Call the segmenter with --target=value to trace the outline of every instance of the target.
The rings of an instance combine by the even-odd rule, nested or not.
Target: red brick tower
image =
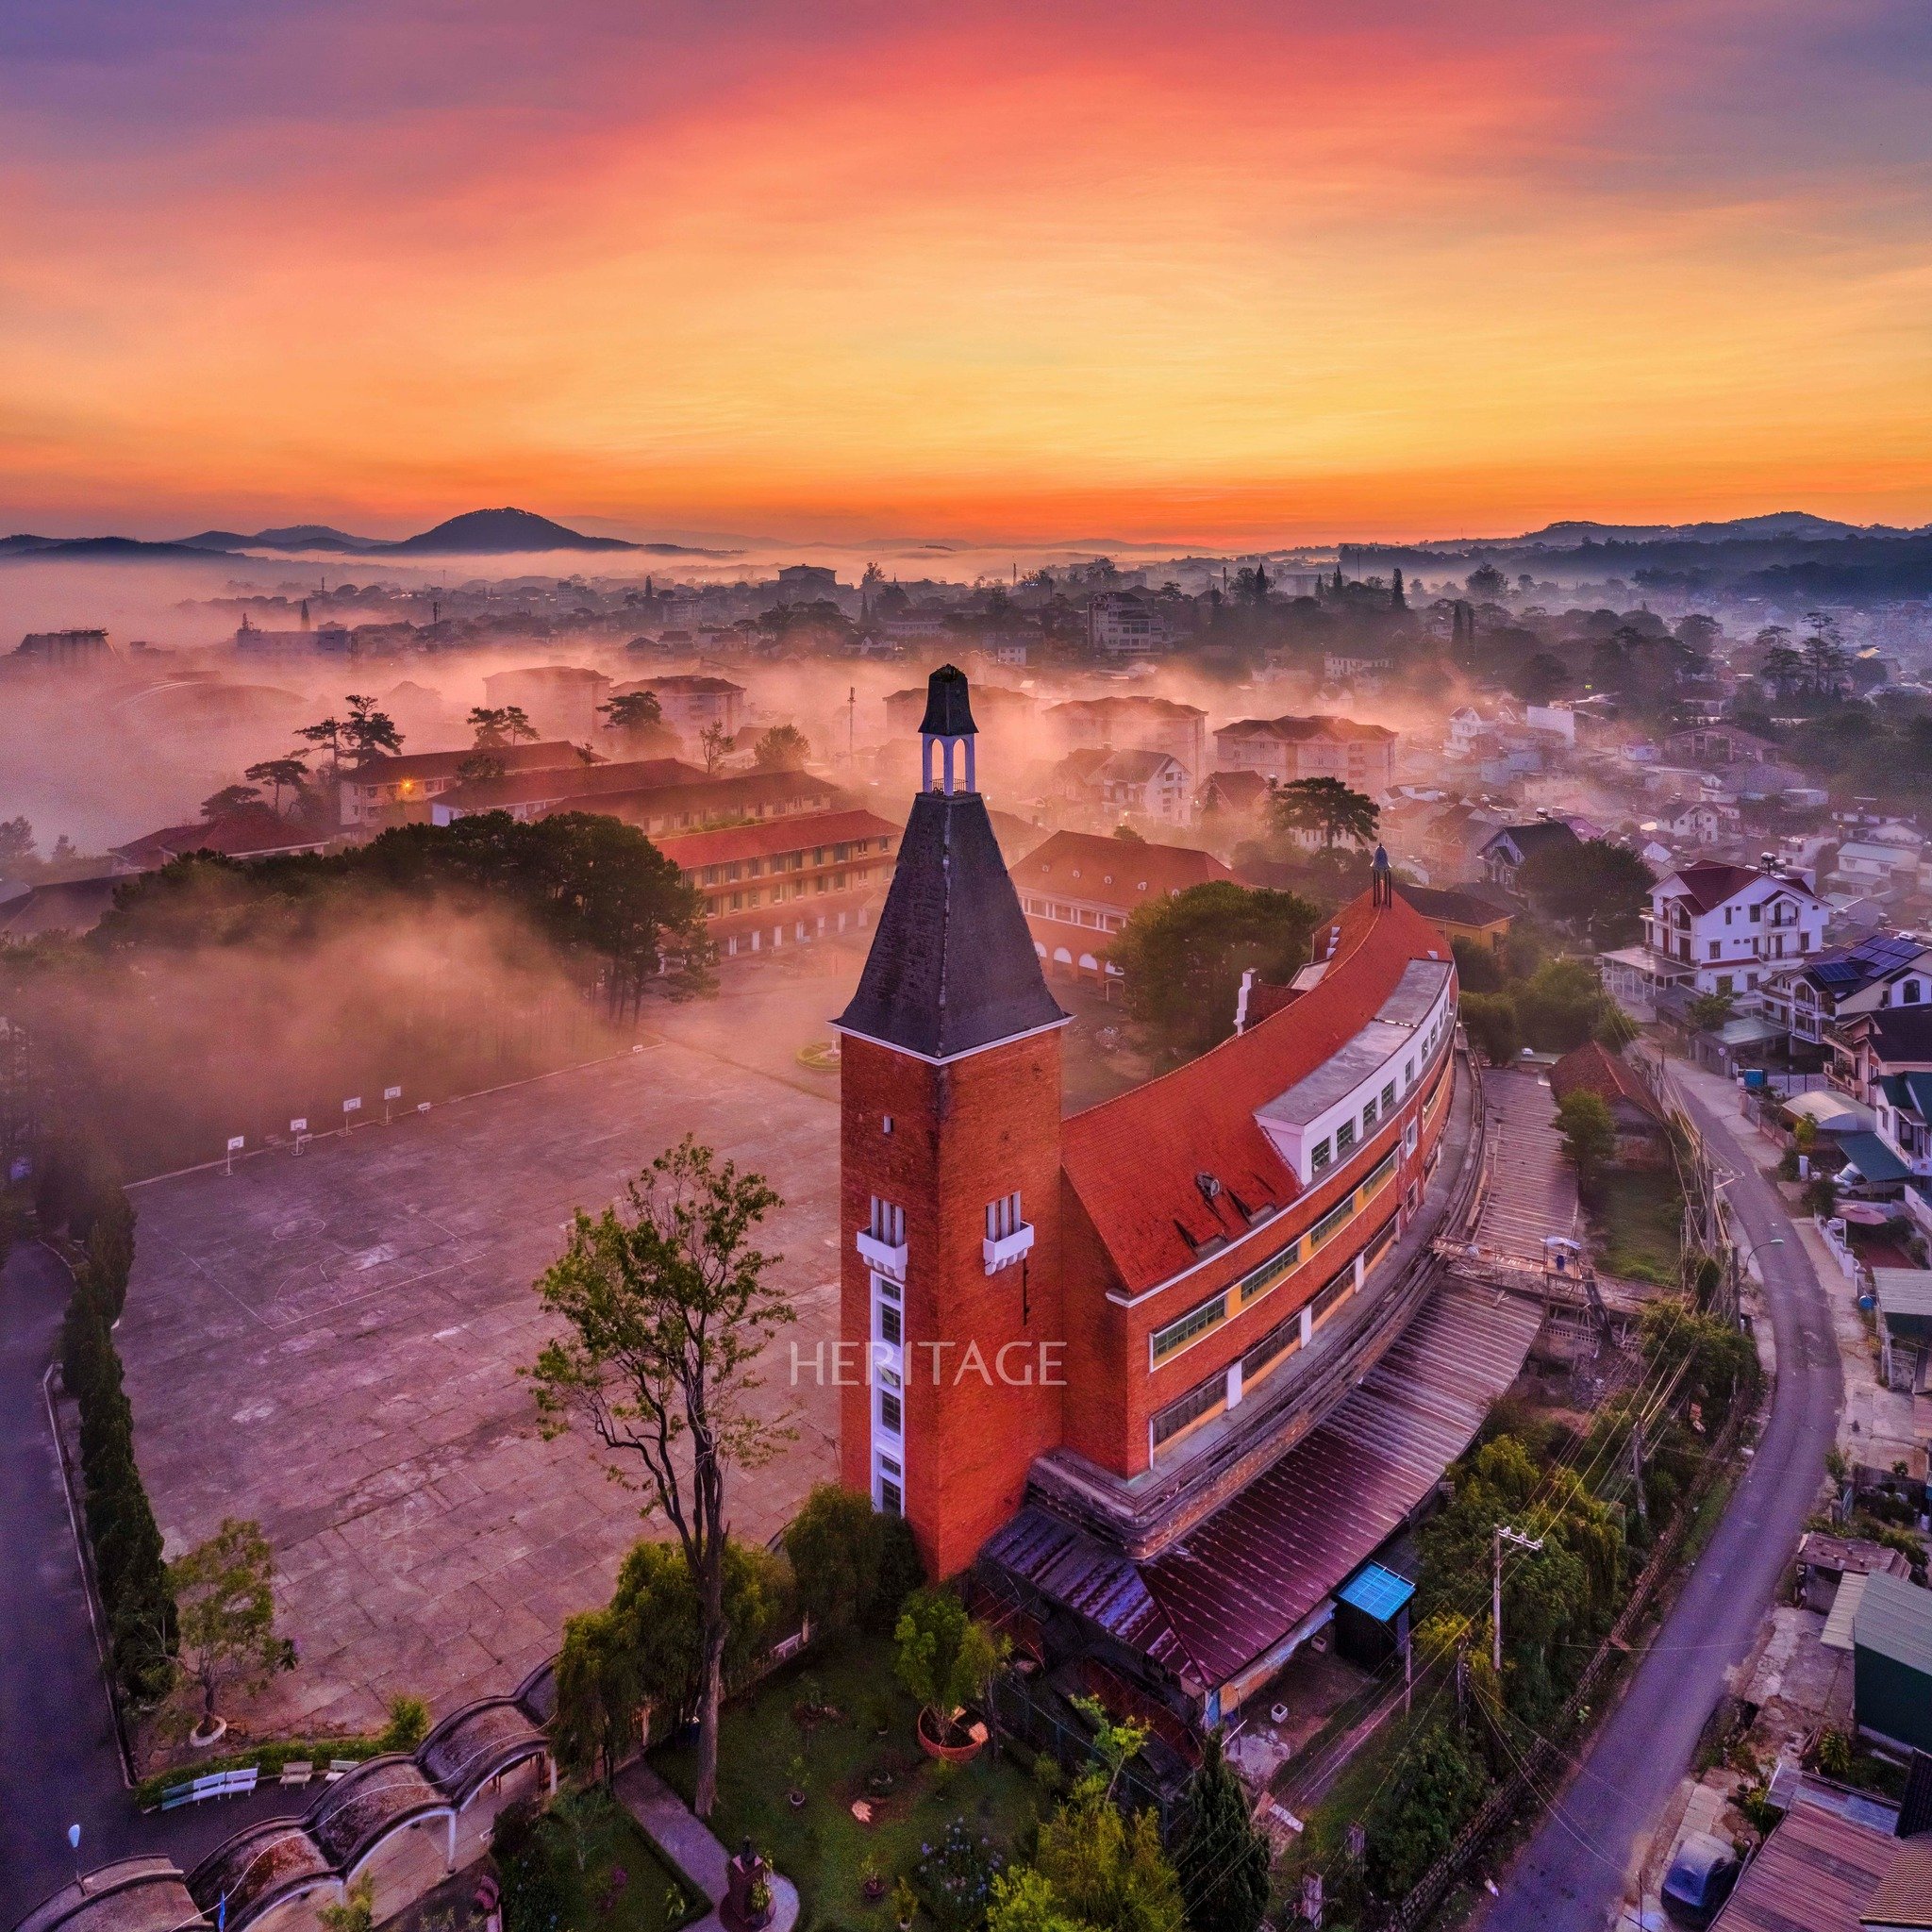
[[[1062,1011],[1049,992],[974,779],[974,728],[964,675],[948,665],[932,674],[923,727],[924,776],[858,991],[841,1018],[841,1464],[843,1482],[909,1519],[934,1574],[955,1574],[1020,1507],[1032,1459],[1058,1442],[1064,1357],[1058,1253]]]

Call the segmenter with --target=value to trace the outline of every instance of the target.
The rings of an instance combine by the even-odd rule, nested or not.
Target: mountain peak
[[[391,554],[481,554],[512,552],[581,551],[608,552],[632,550],[639,546],[619,540],[588,536],[535,513],[512,507],[474,510],[446,520],[430,530],[387,547]]]

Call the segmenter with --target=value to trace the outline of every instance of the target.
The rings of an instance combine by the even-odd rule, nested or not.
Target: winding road
[[[1775,1344],[1776,1372],[1768,1421],[1732,1500],[1663,1624],[1567,1786],[1504,1882],[1502,1895],[1482,1921],[1483,1932],[1600,1932],[1623,1903],[1641,1844],[1688,1769],[1700,1733],[1725,1685],[1725,1673],[1745,1657],[1817,1496],[1842,1399],[1842,1378],[1827,1297],[1775,1190],[1765,1181],[1705,1094],[1717,1084],[1690,1074],[1675,1083],[1720,1172],[1733,1175],[1727,1196],[1759,1265]]]

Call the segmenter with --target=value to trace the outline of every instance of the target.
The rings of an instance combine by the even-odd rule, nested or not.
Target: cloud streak
[[[271,13],[213,0],[166,9],[85,1],[13,8],[0,43],[0,513],[23,522],[175,524],[325,511],[399,528],[484,499],[627,520],[842,535],[911,527],[1039,537],[1078,526],[1203,540],[1428,530],[1524,514],[1700,514],[1804,503],[1874,517],[1932,516],[1932,387],[1924,330],[1932,160],[1924,21],[1906,4],[1642,0],[1605,19],[1512,4],[1315,6],[1023,7],[439,5],[310,0]]]

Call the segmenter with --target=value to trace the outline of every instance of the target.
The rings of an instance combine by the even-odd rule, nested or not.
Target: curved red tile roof
[[[1063,1167],[1069,1182],[1126,1290],[1139,1292],[1201,1259],[1197,1244],[1220,1234],[1231,1240],[1249,1230],[1241,1210],[1286,1205],[1302,1189],[1254,1118],[1257,1110],[1320,1066],[1366,1025],[1391,993],[1409,961],[1431,955],[1450,959],[1449,943],[1398,894],[1391,906],[1378,910],[1365,892],[1335,915],[1341,938],[1327,955],[1328,924],[1318,928],[1314,954],[1330,961],[1320,982],[1280,1011],[1172,1073],[1069,1118],[1063,1124]],[[1195,1178],[1205,1172],[1223,1183],[1219,1197],[1208,1203]]]

